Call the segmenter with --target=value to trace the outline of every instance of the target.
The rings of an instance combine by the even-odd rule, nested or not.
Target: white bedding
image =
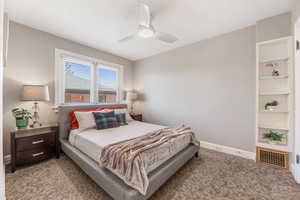
[[[97,162],[99,162],[100,157],[100,153],[103,147],[110,144],[129,139],[144,135],[152,131],[158,130],[165,127],[163,126],[152,124],[136,121],[129,121],[127,125],[116,128],[104,129],[103,130],[89,129],[79,132],[75,130],[71,131],[69,137],[69,142],[74,146],[84,153]]]
[[[93,129],[89,129],[79,132],[75,130],[70,132],[69,138],[69,142],[78,149],[98,163],[99,163],[100,159],[100,153],[103,148],[107,145],[111,144],[125,140],[135,138],[166,127],[158,125],[141,122],[132,120],[134,121],[128,121],[128,125],[123,126],[115,128],[106,129],[100,130]],[[168,145],[164,145],[154,150],[149,151],[146,155],[144,159],[145,167],[146,172],[149,173],[158,167],[173,156],[182,150],[190,144],[190,138],[183,140],[179,139],[175,140],[173,145],[169,146]],[[169,148],[173,148],[171,152]]]

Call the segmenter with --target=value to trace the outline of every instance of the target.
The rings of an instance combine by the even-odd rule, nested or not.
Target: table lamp
[[[39,110],[38,101],[50,101],[49,92],[48,86],[42,85],[24,85],[22,91],[22,100],[25,101],[34,101],[33,110],[34,110],[33,119],[33,123],[31,126],[31,127],[35,127],[35,125],[37,125],[42,126],[42,125],[39,121],[39,116],[38,112]]]
[[[138,93],[133,91],[127,91],[126,96],[126,101],[130,103],[130,110],[129,110],[132,115],[133,113],[133,103],[136,99],[137,101],[138,95]]]

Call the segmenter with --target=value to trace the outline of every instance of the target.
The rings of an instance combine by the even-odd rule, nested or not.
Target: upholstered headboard
[[[60,136],[58,137],[61,139],[66,139],[68,138],[71,124],[71,120],[68,113],[74,110],[86,110],[98,108],[113,107],[122,107],[127,108],[127,105],[125,104],[114,104],[100,105],[94,104],[96,105],[67,105],[59,106],[59,128],[59,132]]]

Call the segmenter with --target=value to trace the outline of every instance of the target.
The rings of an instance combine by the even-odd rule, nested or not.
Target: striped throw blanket
[[[147,173],[145,169],[145,165],[143,157],[149,150],[153,151],[163,145],[168,147],[169,145],[168,151],[174,151],[175,141],[187,139],[192,143],[198,146],[199,142],[196,138],[194,134],[189,127],[182,126],[174,130],[167,128],[162,129],[142,136],[127,140],[108,145],[103,148],[101,152],[99,165],[110,170],[123,180],[127,184],[137,190],[144,195],[146,194],[149,183],[148,177]]]

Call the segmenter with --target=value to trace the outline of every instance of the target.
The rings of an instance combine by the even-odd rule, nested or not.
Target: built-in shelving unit
[[[279,39],[257,43],[256,51],[257,53],[256,94],[257,99],[256,114],[256,146],[259,147],[282,151],[288,152],[292,152],[293,136],[293,126],[294,120],[293,109],[293,80],[294,76],[293,65],[293,55],[292,36]],[[269,133],[280,135],[280,140],[268,137]]]

